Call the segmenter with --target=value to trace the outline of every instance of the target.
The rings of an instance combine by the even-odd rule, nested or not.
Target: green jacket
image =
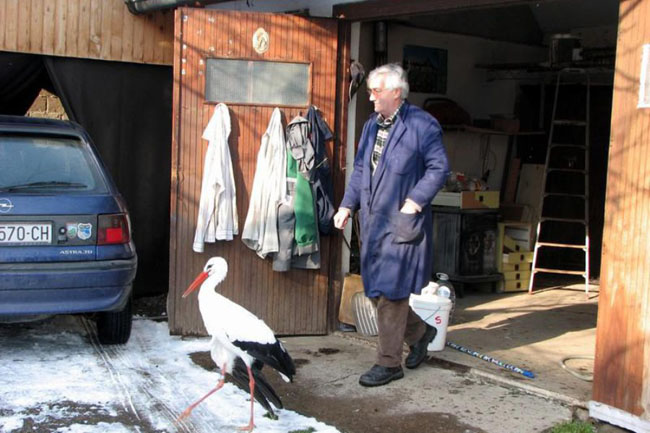
[[[314,202],[311,185],[309,180],[314,168],[314,151],[308,137],[309,125],[307,119],[298,116],[291,121],[287,127],[287,180],[296,179],[294,203],[295,223],[294,237],[296,242],[298,255],[308,254],[318,251],[318,228],[316,218]]]

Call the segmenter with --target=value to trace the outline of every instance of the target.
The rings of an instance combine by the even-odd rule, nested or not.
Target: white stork
[[[254,397],[273,415],[269,400],[278,408],[282,408],[281,400],[263,376],[261,369],[266,364],[277,370],[285,381],[290,382],[296,371],[293,360],[269,327],[253,314],[215,291],[216,286],[225,279],[228,269],[226,261],[220,257],[212,257],[206,264],[203,271],[182,295],[183,299],[200,286],[198,297],[200,312],[206,329],[212,338],[210,344],[212,358],[221,371],[221,378],[215,387],[191,405],[179,416],[178,421],[187,417],[196,406],[223,386],[226,372],[239,384],[245,386],[247,378],[251,396],[251,410],[249,424],[239,430],[252,431],[254,427]]]

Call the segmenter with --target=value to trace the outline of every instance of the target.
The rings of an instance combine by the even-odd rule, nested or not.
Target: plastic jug
[[[440,296],[447,298],[451,301],[451,309],[449,315],[449,322],[450,324],[452,319],[453,313],[455,308],[456,298],[455,290],[447,274],[443,273],[436,273],[437,282],[435,282],[438,286],[435,293]]]

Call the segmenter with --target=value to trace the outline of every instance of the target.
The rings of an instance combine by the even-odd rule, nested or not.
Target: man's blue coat
[[[376,121],[378,114],[373,114],[364,126],[352,174],[340,206],[356,211],[360,208],[361,244],[361,273],[366,295],[370,297],[384,296],[392,300],[404,299],[412,293],[417,293],[428,284],[431,274],[433,246],[432,241],[432,220],[431,201],[443,184],[448,174],[448,164],[439,123],[429,113],[405,101],[398,114],[391,130],[375,173],[371,175],[370,159],[374,145],[378,126]],[[401,213],[400,209],[407,197],[422,207],[422,212],[412,215]]]

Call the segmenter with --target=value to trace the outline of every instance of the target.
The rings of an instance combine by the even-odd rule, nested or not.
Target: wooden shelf
[[[503,80],[529,81],[538,82],[554,82],[559,71],[566,68],[584,69],[590,73],[591,85],[613,85],[614,70],[613,65],[589,62],[579,62],[568,66],[552,66],[542,63],[520,63],[498,64],[476,64],[475,67],[486,71],[488,81]]]
[[[447,126],[443,126],[443,130],[453,132],[457,131],[462,132],[467,132],[486,135],[513,136],[522,136],[543,135],[547,133],[544,131],[519,131],[515,133],[512,133],[493,129],[476,127],[468,125],[449,125]]]

